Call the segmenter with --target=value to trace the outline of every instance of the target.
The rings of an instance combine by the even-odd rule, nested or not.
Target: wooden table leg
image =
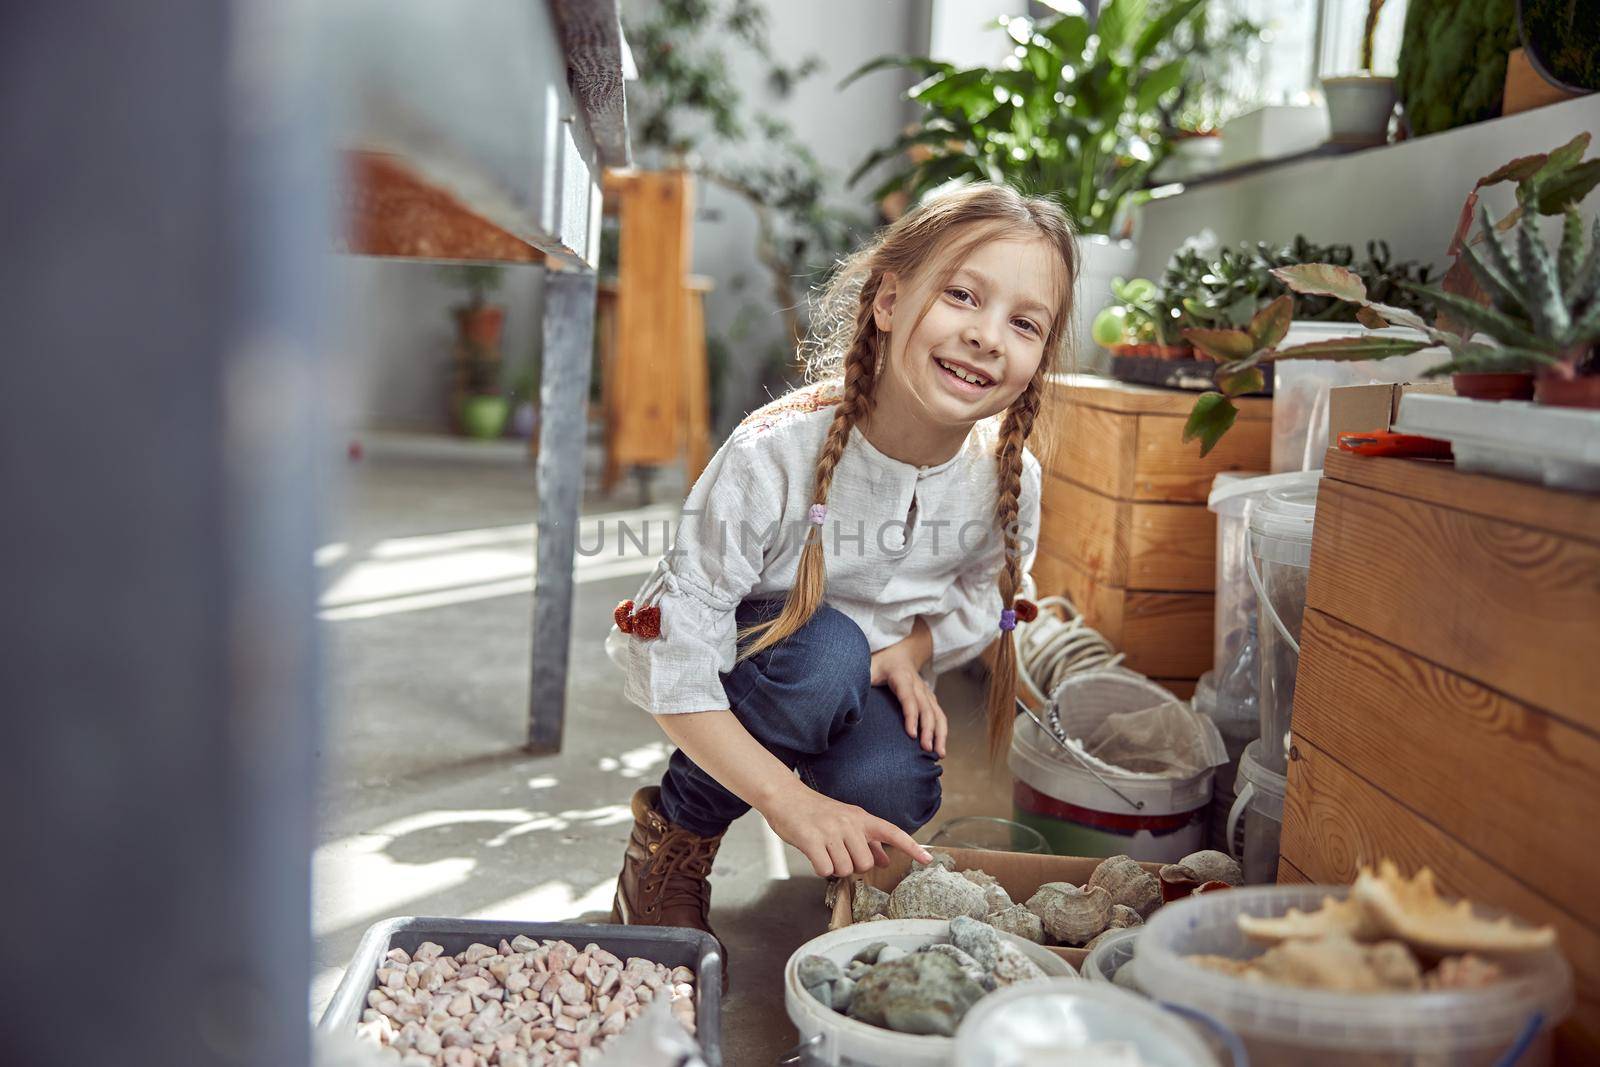
[[[551,271],[546,279],[543,330],[544,371],[541,384],[537,479],[538,505],[530,705],[526,749],[536,753],[558,753],[562,742],[573,598],[573,578],[577,529],[582,489],[596,284],[593,273]]]

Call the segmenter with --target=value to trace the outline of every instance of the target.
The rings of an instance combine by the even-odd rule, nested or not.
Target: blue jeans
[[[906,734],[900,702],[886,687],[870,685],[870,651],[863,631],[843,613],[824,604],[803,627],[783,641],[739,663],[721,678],[732,711],[753,737],[786,766],[798,769],[806,785],[836,800],[859,806],[911,833],[929,821],[940,807],[942,768],[935,755],[922,749],[919,740]],[[660,811],[670,822],[703,836],[716,836],[751,808],[678,750],[673,753],[661,784]],[[781,608],[781,600],[743,602],[735,615],[740,629],[773,618]]]

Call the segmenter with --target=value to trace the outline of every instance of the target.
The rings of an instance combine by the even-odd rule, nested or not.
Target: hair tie
[[[825,504],[818,503],[811,505],[809,512],[809,520],[813,525],[821,526],[825,523],[827,512],[827,508]]]
[[[1038,606],[1030,600],[1023,598],[1018,598],[1013,602],[1013,607],[1017,620],[1024,623],[1031,623],[1038,617]]]
[[[1002,610],[1000,617],[999,627],[1001,631],[1006,632],[1014,630],[1018,618],[1018,614],[1015,610],[1007,608]]]

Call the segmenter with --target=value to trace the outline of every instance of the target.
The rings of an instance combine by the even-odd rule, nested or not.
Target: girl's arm
[[[666,735],[711,777],[763,814],[778,836],[804,853],[819,876],[845,875],[888,863],[883,844],[892,845],[922,863],[931,858],[905,831],[857,806],[840,803],[807,787],[779,760],[753,738],[730,710],[656,716]]]

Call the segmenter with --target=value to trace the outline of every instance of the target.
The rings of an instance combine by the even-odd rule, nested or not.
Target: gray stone
[[[834,981],[843,975],[838,964],[827,958],[819,955],[811,955],[802,958],[797,965],[797,978],[802,985],[808,987]]]
[[[860,962],[870,965],[876,963],[882,950],[887,946],[886,942],[876,941],[870,943],[862,948],[852,956],[852,962]]]
[[[963,917],[950,920],[950,936],[955,946],[970,956],[992,981],[984,983],[998,988],[1024,981],[1046,977],[1045,972],[1016,945],[1008,941],[990,924]]]
[[[852,1002],[856,983],[849,976],[842,977],[832,984],[832,1006],[835,1011],[847,1012]]]
[[[957,962],[967,976],[981,985],[987,990],[992,991],[995,987],[993,976],[986,970],[971,956],[953,944],[940,943],[931,945],[924,951],[945,955]]]
[[[854,960],[849,963],[845,969],[845,976],[852,980],[858,980],[864,976],[871,968],[872,964],[859,960]]]
[[[987,910],[992,912],[1008,908],[1014,903],[1008,894],[995,877],[981,870],[972,869],[960,872],[961,876],[984,890],[986,898]]]
[[[984,890],[966,879],[940,867],[930,866],[907,875],[890,895],[887,913],[893,919],[929,918],[948,919],[963,915],[981,919],[989,910]]]
[[[941,953],[920,952],[895,961],[879,964],[856,985],[848,1015],[861,1021],[905,1033],[952,1036],[969,1008],[984,995],[984,988],[966,975],[956,961]]]
[[[897,946],[885,945],[879,952],[874,960],[875,964],[892,962],[906,957],[911,954],[908,950]]]

